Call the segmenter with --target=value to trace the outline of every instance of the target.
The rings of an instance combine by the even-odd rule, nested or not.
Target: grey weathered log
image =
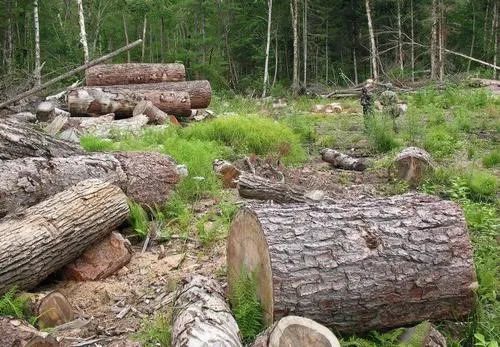
[[[360,200],[338,200],[332,204],[295,204],[273,205],[265,204],[251,205],[238,213],[231,225],[227,248],[228,280],[230,296],[242,270],[258,273],[257,290],[265,312],[266,323],[271,324],[275,320],[290,314],[307,317],[342,332],[358,332],[402,326],[425,320],[457,319],[469,315],[474,306],[474,291],[477,285],[473,262],[472,248],[463,213],[457,204],[430,196],[414,194],[386,198],[367,198]]]
[[[184,91],[173,91],[149,89],[140,88],[140,84],[138,88],[132,89],[128,86],[119,86],[83,87],[70,90],[68,94],[68,107],[71,113],[75,115],[101,115],[111,113],[122,116],[132,116],[134,109],[139,102],[145,100],[149,100],[157,107],[164,112],[176,115],[183,115],[191,113],[191,104],[188,92]]]
[[[36,115],[30,112],[19,112],[21,113],[12,114],[7,116],[7,118],[10,118],[19,121],[25,122],[32,123],[36,122]]]
[[[251,347],[270,347],[293,346],[336,347],[340,347],[340,343],[334,334],[326,327],[310,319],[296,316],[286,316],[275,323],[258,336]]]
[[[149,153],[131,152],[127,153],[92,154],[78,155],[65,158],[26,158],[4,161],[0,165],[0,218],[9,213],[13,213],[34,205],[84,180],[91,178],[99,178],[113,183],[121,187],[128,197],[142,204],[151,206],[163,204],[168,200],[175,185],[181,180],[175,161],[168,156],[153,152]]]
[[[39,331],[27,322],[11,317],[0,317],[0,345],[4,347],[59,347],[60,343],[52,336],[48,333]]]
[[[398,177],[407,182],[412,186],[416,186],[422,182],[425,177],[425,174],[432,170],[434,166],[432,159],[429,153],[420,148],[414,147],[408,147],[401,151],[396,157],[394,161],[394,166]]]
[[[192,109],[201,109],[206,108],[210,105],[212,92],[210,82],[206,80],[195,80],[197,81],[174,82],[156,83],[141,85],[142,84],[134,85],[128,85],[127,88],[134,89],[164,91],[169,91],[188,92]],[[185,116],[189,116],[187,113]]]
[[[162,64],[124,63],[126,64],[103,64],[94,66],[86,70],[85,74],[86,86],[93,86],[124,85],[133,84],[143,84],[163,82],[169,82],[184,81],[186,75],[184,65],[176,63]]]
[[[137,134],[148,124],[149,120],[148,116],[143,115],[140,115],[129,118],[123,119],[106,122],[97,123],[89,127],[82,132],[82,134],[91,134],[97,137],[104,138],[110,138],[117,134],[126,133]]]
[[[52,136],[55,136],[65,125],[68,121],[69,116],[59,115],[54,118],[44,129],[46,133]]]
[[[73,260],[81,254],[87,246],[101,239],[115,229],[127,219],[129,210],[126,196],[120,188],[111,184],[95,179],[83,181],[72,187],[18,214],[8,216],[0,221],[0,296],[14,286],[20,289],[32,289],[52,273]]]
[[[198,275],[195,275],[176,292],[176,296],[174,300],[174,305],[172,335],[172,347],[197,347],[208,346],[231,347],[238,347],[242,346],[240,339],[238,326],[232,315],[229,307],[225,300],[224,291],[219,283],[213,279]]]
[[[369,163],[363,158],[355,158],[347,155],[335,150],[326,148],[320,151],[321,156],[323,161],[330,163],[333,167],[345,170],[363,171],[367,168]]]
[[[77,144],[57,139],[42,132],[27,123],[15,121],[10,119],[0,119],[0,160],[7,160],[28,157],[66,157],[84,153],[83,149]]]

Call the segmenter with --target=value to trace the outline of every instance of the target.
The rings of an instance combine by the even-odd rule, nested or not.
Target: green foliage
[[[256,278],[257,274],[253,273],[249,273],[246,269],[242,269],[240,276],[234,285],[234,289],[230,298],[233,314],[240,329],[244,342],[249,343],[264,329],[263,310],[262,306],[257,296],[257,282]]]
[[[404,331],[404,329],[400,328],[384,333],[380,333],[376,331],[370,331],[367,335],[362,337],[356,336],[352,336],[346,339],[342,339],[340,340],[342,347],[390,347],[399,346],[397,341]]]
[[[392,119],[386,116],[382,115],[375,115],[368,120],[367,125],[367,133],[371,144],[374,149],[378,152],[384,153],[392,150],[398,147],[399,145],[394,132]]]
[[[0,316],[12,316],[19,319],[25,319],[30,320],[29,299],[19,294],[16,288],[12,288],[6,293],[0,297]]]
[[[480,334],[481,333],[476,333],[475,335],[474,333],[475,340],[475,344],[473,345],[480,347],[498,347],[498,341],[495,340],[491,341],[487,341],[484,335]]]
[[[472,200],[479,201],[489,201],[493,199],[497,193],[498,187],[498,181],[497,177],[489,173],[484,171],[474,170],[470,174],[466,176],[466,184],[470,191],[469,193]]]
[[[129,211],[130,209],[129,217],[129,221],[135,233],[142,239],[146,237],[149,232],[149,219],[147,213],[141,205],[132,201],[129,201]]]
[[[85,135],[80,138],[80,145],[86,150],[90,152],[98,152],[109,151],[113,150],[113,142],[107,139],[105,139],[99,138],[93,135]]]
[[[491,168],[496,167],[500,165],[500,151],[499,149],[495,149],[484,156],[482,160],[483,166],[487,168]]]
[[[425,135],[424,144],[424,148],[428,151],[434,156],[438,158],[442,158],[450,155],[454,153],[457,148],[457,140],[455,136],[451,133],[449,129],[444,126],[437,126],[429,129]]]
[[[154,347],[158,346],[163,347],[171,347],[171,313],[160,313],[155,315],[152,319],[145,319],[141,324],[140,330],[135,334],[133,336],[134,339],[142,343],[143,346],[148,347]]]

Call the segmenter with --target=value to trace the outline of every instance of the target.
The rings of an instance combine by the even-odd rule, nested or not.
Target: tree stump
[[[224,298],[224,292],[219,283],[212,279],[202,276],[196,275],[189,282],[184,284],[177,292],[174,302],[174,306],[172,336],[172,347],[200,347],[205,346],[238,347],[242,346],[239,335],[239,329]]]
[[[60,343],[53,337],[49,335],[49,333],[39,331],[26,322],[9,317],[0,317],[0,346],[11,347],[59,347]]]
[[[310,319],[296,316],[288,316],[281,319],[257,337],[252,347],[270,347],[293,346],[336,347],[340,347],[340,343],[334,334],[326,327]]]
[[[357,332],[401,326],[425,320],[456,319],[468,315],[474,306],[474,290],[477,286],[473,263],[471,243],[462,211],[456,203],[441,200],[435,197],[415,194],[386,198],[368,198],[361,200],[340,200],[331,205],[319,204],[250,205],[239,212],[232,222],[227,245],[228,282],[231,294],[241,271],[255,272],[258,277],[258,294],[265,311],[265,319],[268,325],[289,314],[303,316],[343,332]]]
[[[8,291],[13,285],[20,289],[32,289],[49,275],[76,258],[91,244],[104,237],[126,220],[129,212],[127,198],[120,188],[96,179],[91,179],[82,182],[28,209],[17,215],[12,215],[0,220],[0,296]]]
[[[433,163],[430,154],[424,150],[416,147],[407,147],[397,155],[394,162],[396,173],[399,178],[407,182],[412,186],[418,186],[423,180],[427,172],[433,169]]]
[[[70,303],[64,295],[56,290],[48,293],[29,293],[25,294],[29,297],[31,304],[31,310],[33,315],[37,317],[37,325],[42,329],[51,328],[72,321],[74,318],[73,310]]]
[[[127,63],[122,64],[102,64],[91,67],[85,71],[86,86],[100,86],[117,85],[142,84],[162,82],[184,81],[186,75],[184,65],[175,63],[167,64],[157,64]]]

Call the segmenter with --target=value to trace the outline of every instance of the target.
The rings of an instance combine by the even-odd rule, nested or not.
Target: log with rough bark
[[[224,291],[219,283],[212,279],[199,275],[195,275],[190,281],[185,284],[177,291],[174,303],[172,336],[172,347],[191,346],[189,347],[202,346],[211,346],[238,347],[242,346],[239,335],[239,328],[231,313],[231,311],[225,299]]]
[[[129,63],[123,64],[103,64],[94,66],[86,70],[85,74],[86,86],[93,86],[123,85],[134,84],[143,84],[163,82],[169,82],[184,81],[186,75],[184,65],[176,63],[166,64],[151,64]]]
[[[0,345],[7,347],[59,347],[60,343],[53,337],[48,334],[50,333],[39,331],[28,323],[24,321],[10,317],[0,317]]]
[[[474,291],[477,287],[470,240],[462,210],[455,203],[430,196],[414,194],[386,198],[368,198],[361,200],[341,200],[329,205],[319,204],[252,205],[240,211],[232,222],[227,247],[228,280],[230,296],[242,270],[258,273],[257,293],[262,303],[266,322],[271,325],[274,320],[290,314],[307,317],[342,332],[358,332],[402,326],[425,320],[457,319],[468,315],[474,307]]]
[[[59,140],[36,129],[28,124],[8,119],[0,119],[0,160],[7,160],[28,157],[66,157],[84,153],[83,149],[78,145],[67,141]]]
[[[142,85],[129,85],[124,87],[134,90],[138,89],[143,90],[169,91],[186,92],[189,94],[192,109],[200,109],[207,108],[211,101],[211,96],[212,92],[210,82],[206,80],[195,80],[197,81],[174,82],[157,83]],[[120,87],[119,85],[114,87]]]
[[[37,318],[37,325],[42,329],[51,328],[72,321],[74,317],[73,309],[67,298],[60,291],[53,291],[48,293],[27,293],[26,296],[28,297],[30,302],[31,314]]]
[[[136,106],[133,111],[133,117],[143,115],[147,116],[149,120],[149,124],[161,125],[169,122],[174,125],[181,125],[178,121],[175,116],[167,114],[155,106],[153,104],[151,101],[140,101]]]
[[[66,158],[26,158],[4,161],[0,166],[0,218],[9,213],[14,213],[36,204],[84,180],[91,178],[98,178],[116,184],[126,193],[128,197],[139,203],[153,207],[156,204],[160,205],[168,201],[174,187],[180,180],[180,176],[175,161],[168,156],[157,153],[130,152],[126,153],[95,154],[77,155]]]
[[[364,171],[368,166],[368,162],[363,158],[355,158],[347,155],[335,150],[325,148],[320,151],[321,156],[323,161],[330,163],[333,167],[345,170]]]
[[[288,316],[281,319],[258,336],[251,347],[270,347],[293,346],[337,347],[340,347],[340,343],[334,334],[326,327],[310,319],[296,316]]]
[[[171,91],[139,88],[132,89],[128,86],[104,86],[102,87],[83,87],[70,90],[68,94],[68,107],[71,113],[75,115],[101,115],[111,113],[118,115],[127,117],[133,115],[133,110],[140,101],[147,100],[151,101],[154,105],[164,112],[176,115],[191,115],[191,104],[188,92],[184,91]]]
[[[421,183],[424,178],[426,173],[434,167],[433,162],[429,153],[422,149],[415,147],[408,147],[399,153],[394,160],[394,164],[397,176],[401,179],[406,181],[412,186],[416,186]]]
[[[11,215],[1,220],[0,225],[0,296],[14,286],[20,289],[32,289],[49,275],[78,257],[85,249],[89,245],[104,237],[126,220],[129,212],[126,196],[120,188],[111,184],[95,179],[89,179],[82,182],[50,198],[15,215]]]

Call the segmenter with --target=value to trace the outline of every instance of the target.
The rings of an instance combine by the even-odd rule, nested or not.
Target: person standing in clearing
[[[360,103],[362,107],[363,111],[364,121],[365,125],[365,129],[367,128],[369,120],[373,113],[373,106],[372,97],[365,86],[361,90]]]
[[[396,93],[392,89],[392,84],[388,83],[386,86],[386,90],[380,95],[380,102],[383,108],[383,113],[391,117],[393,121],[393,128],[395,132],[399,132],[398,131],[396,120],[399,117],[400,113],[399,101]]]

